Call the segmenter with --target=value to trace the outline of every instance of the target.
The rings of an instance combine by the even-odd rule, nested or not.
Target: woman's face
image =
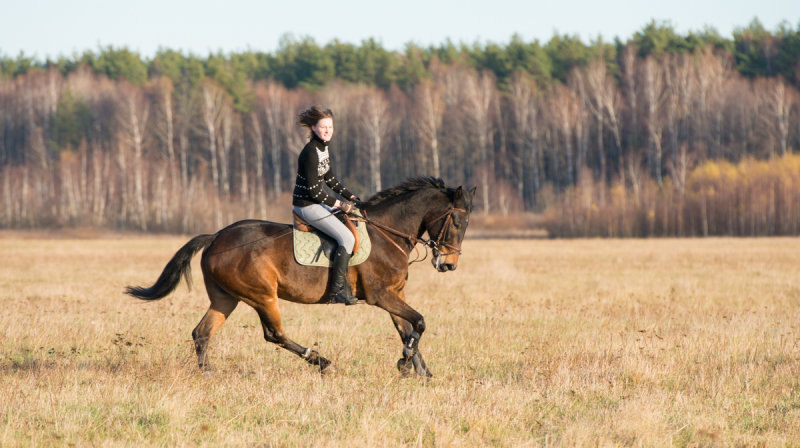
[[[323,118],[318,121],[316,125],[312,126],[312,129],[320,139],[324,142],[328,142],[332,137],[334,128],[333,125],[333,118]]]

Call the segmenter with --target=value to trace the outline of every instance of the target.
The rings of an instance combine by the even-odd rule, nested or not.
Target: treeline
[[[558,206],[551,207],[543,214],[542,223],[552,237],[639,237],[662,236],[780,236],[800,234],[800,155],[787,155],[766,160],[757,160],[749,157],[734,164],[725,160],[704,162],[691,171],[682,185],[667,178],[659,187],[652,178],[645,177],[635,182],[614,181],[610,184],[587,181],[566,191],[559,197]]]
[[[637,235],[774,234],[795,228],[793,214],[778,210],[773,227],[750,226],[747,231],[716,225],[711,213],[703,222],[684,210],[680,223],[661,226],[658,219],[626,219],[612,229],[581,209],[585,205],[611,215],[622,208],[606,207],[624,193],[627,213],[658,215],[664,206],[681,207],[661,198],[671,190],[686,191],[695,170],[710,162],[782,159],[800,145],[800,100],[796,86],[800,78],[798,34],[785,26],[772,34],[755,22],[726,41],[712,32],[679,36],[667,25],[652,23],[626,42],[582,44],[579,40],[557,35],[545,46],[513,39],[507,46],[443,46],[424,50],[410,46],[405,53],[387,52],[372,40],[358,47],[334,42],[321,49],[312,40],[286,40],[274,55],[256,53],[199,58],[164,49],[149,62],[128,51],[111,49],[60,62],[0,61],[5,78],[0,79],[0,227],[92,226],[191,233],[210,231],[239,218],[275,216],[275,205],[285,208],[294,179],[296,158],[307,137],[294,124],[296,113],[314,102],[327,105],[337,114],[333,156],[339,176],[362,197],[414,175],[435,175],[451,183],[479,186],[478,210],[485,213],[547,212],[549,229],[553,235]],[[590,203],[575,201],[591,184],[593,197]]]
[[[517,71],[526,72],[539,83],[567,82],[569,74],[576,68],[585,67],[595,59],[604,59],[616,81],[620,83],[623,53],[629,45],[634,45],[640,58],[652,56],[657,59],[666,54],[695,53],[709,47],[729,54],[733,68],[745,77],[780,76],[796,84],[800,59],[800,22],[795,29],[786,21],[770,32],[755,18],[749,25],[735,29],[731,37],[722,36],[712,27],[679,35],[669,22],[652,21],[628,39],[605,42],[600,38],[585,44],[578,36],[556,34],[547,42],[525,42],[516,34],[507,44],[489,43],[457,44],[450,41],[426,48],[410,43],[400,52],[387,50],[375,39],[367,39],[356,45],[335,40],[321,46],[313,38],[284,35],[274,53],[254,51],[200,56],[162,48],[151,59],[125,48],[106,47],[42,61],[23,53],[16,56],[3,55],[0,46],[0,78],[13,78],[37,69],[57,70],[64,76],[85,66],[114,80],[125,79],[135,85],[142,85],[154,77],[167,76],[175,85],[186,84],[191,88],[209,77],[224,86],[240,110],[247,111],[252,107],[252,92],[247,87],[248,81],[275,80],[288,89],[301,88],[314,91],[335,80],[376,86],[383,89],[396,85],[407,92],[422,80],[431,78],[434,61],[447,65],[458,64],[468,66],[479,72],[490,71],[503,91]]]

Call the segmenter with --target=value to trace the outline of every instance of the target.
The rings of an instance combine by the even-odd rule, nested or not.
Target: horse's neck
[[[391,207],[377,210],[371,213],[369,217],[399,232],[409,235],[416,236],[417,231],[422,221],[424,214],[414,211],[407,211],[400,208],[402,207]]]
[[[380,219],[382,223],[392,226],[396,230],[412,236],[416,237],[422,228],[424,223],[424,217],[432,211],[438,203],[435,197],[412,197],[405,201],[396,203],[392,206],[384,207],[374,212],[373,217]]]

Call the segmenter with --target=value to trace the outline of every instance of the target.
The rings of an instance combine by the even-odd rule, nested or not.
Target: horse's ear
[[[454,200],[458,200],[461,199],[464,195],[464,190],[462,186],[459,186],[456,190],[454,196]]]
[[[477,186],[473,187],[469,192],[471,197],[474,197],[477,187]]]

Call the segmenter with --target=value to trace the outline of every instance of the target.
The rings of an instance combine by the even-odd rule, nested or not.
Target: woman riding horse
[[[292,225],[258,220],[245,220],[233,224],[215,233],[196,236],[176,252],[154,284],[149,287],[127,287],[127,293],[142,300],[158,300],[171,293],[183,277],[190,279],[191,258],[202,250],[201,265],[206,290],[211,303],[207,312],[192,332],[200,368],[208,368],[207,351],[209,341],[240,302],[244,302],[256,310],[260,319],[265,340],[274,343],[299,356],[325,373],[336,371],[333,364],[310,347],[305,347],[292,340],[283,328],[278,299],[305,304],[328,303],[328,287],[323,280],[329,268],[301,265],[293,259]],[[423,316],[406,303],[404,289],[409,273],[409,254],[419,242],[432,249],[432,265],[441,273],[456,270],[476,189],[449,188],[438,178],[415,178],[372,196],[361,206],[371,243],[371,251],[368,259],[353,268],[351,281],[358,294],[366,303],[383,309],[389,313],[403,343],[403,356],[396,366],[404,373],[414,372],[422,376],[431,376],[419,350],[419,343],[426,326]],[[430,239],[422,238],[426,232]]]
[[[297,125],[310,128],[310,139],[301,152],[298,158],[298,168],[295,186],[293,192],[293,211],[309,224],[337,241],[338,246],[333,256],[332,268],[333,272],[330,299],[331,303],[344,303],[348,305],[357,304],[357,299],[352,295],[347,277],[348,265],[355,243],[355,238],[349,229],[338,219],[334,216],[334,209],[339,209],[348,214],[356,208],[352,201],[358,201],[358,197],[350,192],[333,174],[329,147],[333,132],[333,115],[330,109],[322,109],[318,105],[299,113]],[[326,186],[335,193],[351,200],[339,199],[328,193]]]

